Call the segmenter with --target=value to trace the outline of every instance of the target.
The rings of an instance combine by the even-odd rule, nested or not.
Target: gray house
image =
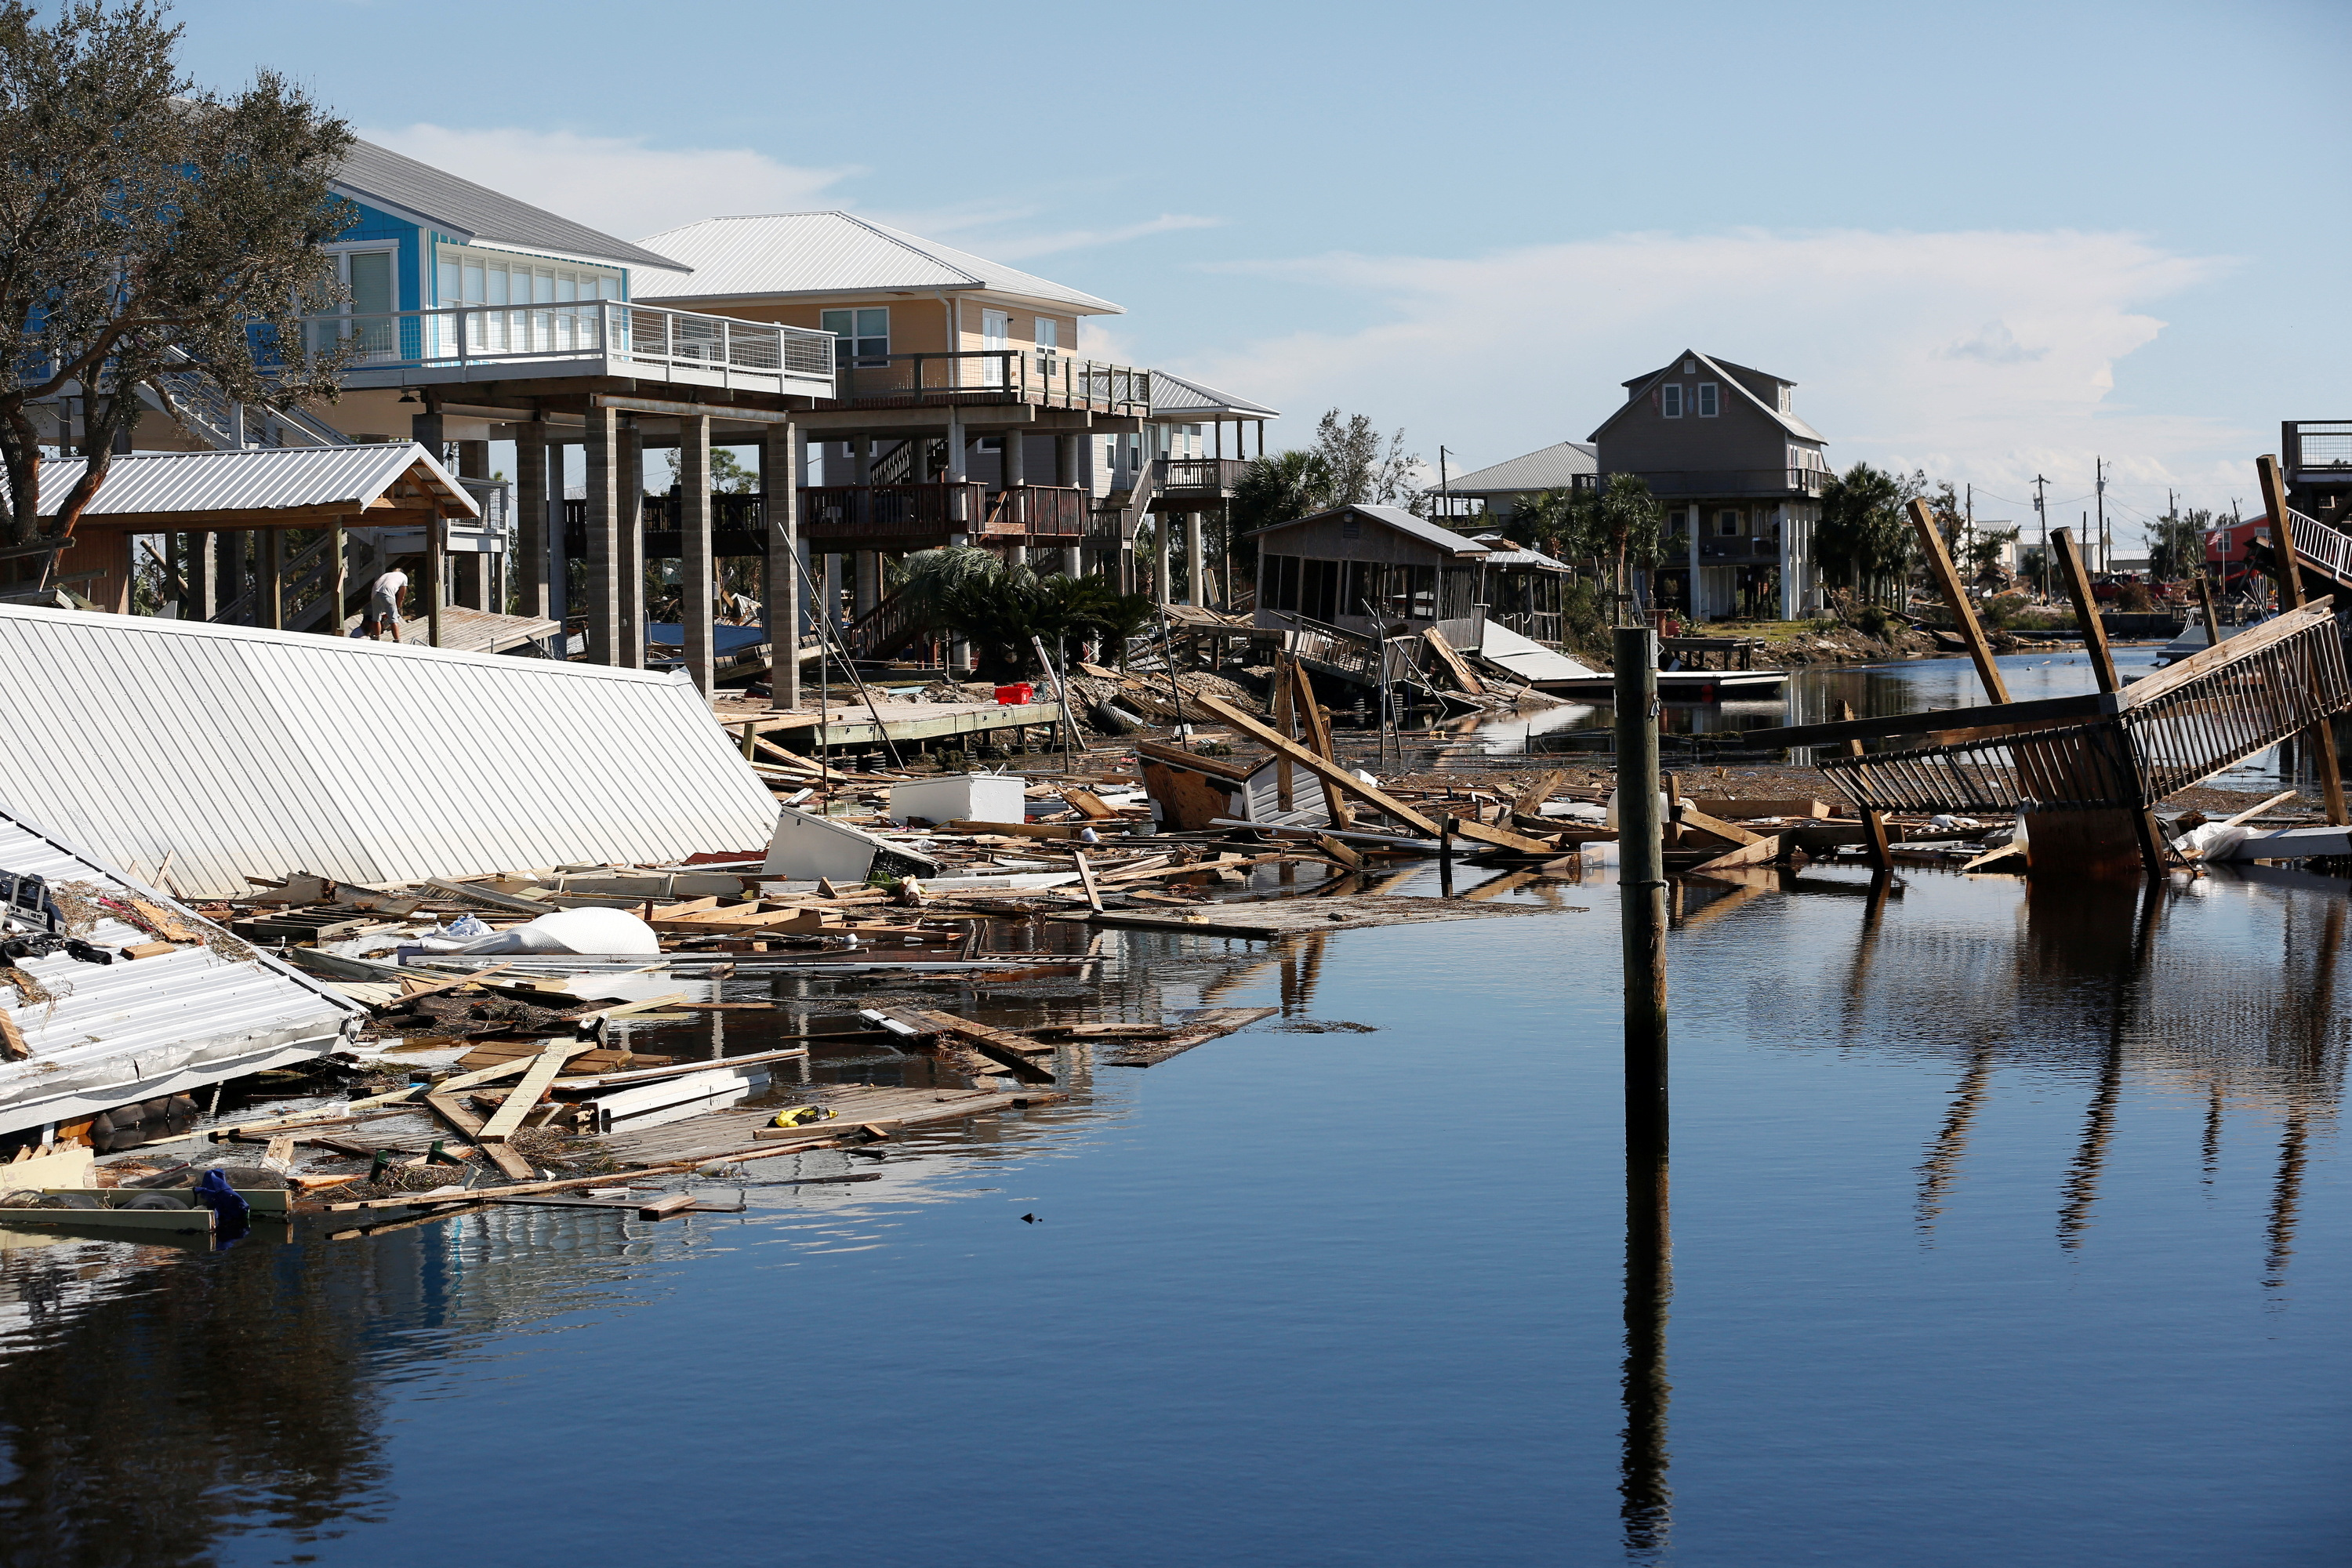
[[[1824,437],[1792,412],[1792,381],[1688,350],[1662,368],[1626,381],[1626,401],[1593,432],[1601,483],[1618,472],[1639,475],[1665,506],[1665,561],[1653,576],[1653,600],[1662,608],[1681,608],[1700,620],[1744,614],[1792,618],[1821,606],[1821,591],[1811,547],[1822,492],[1831,475]]]

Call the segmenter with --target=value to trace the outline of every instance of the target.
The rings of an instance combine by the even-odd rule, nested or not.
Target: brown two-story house
[[[1597,445],[1600,484],[1619,472],[1639,475],[1665,507],[1664,560],[1652,575],[1650,597],[1655,605],[1706,619],[1742,615],[1794,618],[1820,605],[1820,586],[1811,547],[1821,493],[1830,476],[1824,437],[1792,411],[1793,382],[1689,350],[1660,369],[1625,381],[1626,400],[1589,438]]]

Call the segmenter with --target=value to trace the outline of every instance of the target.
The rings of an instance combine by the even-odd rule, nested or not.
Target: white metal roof
[[[1151,405],[1154,420],[1213,418],[1218,416],[1279,417],[1279,410],[1217,390],[1163,370],[1152,370]]]
[[[118,863],[155,866],[171,852],[173,881],[194,897],[244,892],[247,878],[309,870],[338,880],[377,883],[572,863],[665,863],[703,851],[758,851],[774,826],[774,801],[684,676],[193,622],[0,605],[0,733],[8,736],[9,765],[0,775],[0,807],[24,814]]]
[[[416,217],[461,239],[503,242],[529,250],[593,261],[675,269],[677,261],[372,142],[356,141],[337,171],[333,184],[340,194]]]
[[[60,953],[21,963],[57,1000],[26,1003],[14,988],[0,987],[0,1004],[15,1018],[33,1055],[23,1062],[0,1062],[0,1133],[38,1127],[311,1056],[338,1044],[345,1020],[362,1011],[310,978],[230,937],[165,894],[6,813],[0,811],[0,870],[37,876],[86,897],[142,898],[207,934],[206,943],[152,957],[97,966]],[[81,935],[94,945],[111,950],[157,940],[153,932],[109,912]],[[69,921],[82,900],[64,898]]]
[[[1574,570],[1570,565],[1532,548],[1519,545],[1499,532],[1486,532],[1474,536],[1475,541],[1488,550],[1484,564],[1491,568],[1528,568],[1566,573]]]
[[[647,237],[643,244],[656,247],[694,269],[691,278],[646,278],[636,287],[637,298],[649,301],[895,290],[987,290],[1063,305],[1077,314],[1122,313],[1121,306],[1047,279],[845,212],[829,211],[711,218]]]
[[[1562,442],[1485,468],[1449,478],[1445,489],[1451,493],[1475,494],[1530,491],[1570,488],[1576,477],[1592,475],[1598,470],[1596,448],[1590,443]]]
[[[94,521],[110,514],[201,513],[350,505],[355,511],[380,498],[403,479],[411,479],[436,497],[445,516],[479,516],[479,509],[460,483],[421,444],[379,443],[340,447],[242,449],[116,456],[83,518]],[[88,459],[73,456],[43,463],[38,484],[45,515],[51,515],[82,474]],[[0,473],[0,495],[8,494],[5,475]]]

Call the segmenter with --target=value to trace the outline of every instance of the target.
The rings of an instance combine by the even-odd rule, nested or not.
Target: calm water
[[[1129,938],[1105,976],[1108,1010],[1130,1018],[1201,1001],[1282,1006],[1277,1017],[1144,1072],[1065,1059],[1071,1103],[896,1141],[879,1161],[828,1152],[746,1168],[756,1178],[878,1172],[871,1184],[746,1187],[749,1213],[649,1225],[604,1214],[520,1210],[351,1242],[255,1238],[215,1256],[9,1237],[0,1269],[0,1559],[11,1563],[1239,1563],[2270,1564],[2343,1563],[2352,1543],[2351,1225],[2338,1134],[2347,1034],[2343,899],[2289,875],[2176,884],[2158,900],[1909,870],[1874,894],[1866,875],[1809,870],[1789,882],[1684,895],[1671,951],[1675,1041],[1670,1289],[1662,1311],[1628,1300],[1613,887],[1556,887],[1528,918],[1338,932],[1280,955],[1208,939]],[[1014,1022],[1072,1005],[1047,984],[976,997],[942,984],[931,1002]],[[1663,1355],[1626,1396],[1627,1332]]]

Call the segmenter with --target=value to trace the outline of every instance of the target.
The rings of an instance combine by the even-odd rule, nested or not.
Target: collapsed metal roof
[[[480,509],[463,487],[423,446],[414,443],[382,443],[338,447],[239,449],[121,456],[111,458],[104,479],[82,517],[86,522],[103,523],[110,517],[185,514],[189,516],[299,510],[322,511],[346,507],[354,516],[384,503],[400,504],[393,491],[404,481],[415,494],[405,504],[419,511],[430,507],[450,517],[478,517]],[[68,456],[42,463],[38,487],[45,515],[51,514],[86,471],[87,458]],[[8,494],[5,473],[0,475],[0,497]]]
[[[173,620],[0,605],[0,723],[11,752],[0,802],[115,864],[154,868],[172,854],[171,881],[192,897],[243,894],[247,879],[308,870],[340,881],[376,884],[566,864],[667,863],[701,851],[758,851],[776,822],[774,800],[683,675]]]
[[[136,899],[205,939],[172,952],[102,965],[79,962],[62,952],[16,962],[52,998],[28,1001],[17,989],[0,984],[0,1007],[12,1016],[32,1054],[23,1061],[0,1061],[0,1134],[79,1120],[131,1102],[173,1094],[319,1055],[335,1046],[363,1010],[301,973],[236,940],[166,895],[5,812],[0,812],[0,870],[45,878],[68,916],[96,913],[96,921],[78,934],[93,945],[112,950],[156,941],[156,934],[118,913]]]

